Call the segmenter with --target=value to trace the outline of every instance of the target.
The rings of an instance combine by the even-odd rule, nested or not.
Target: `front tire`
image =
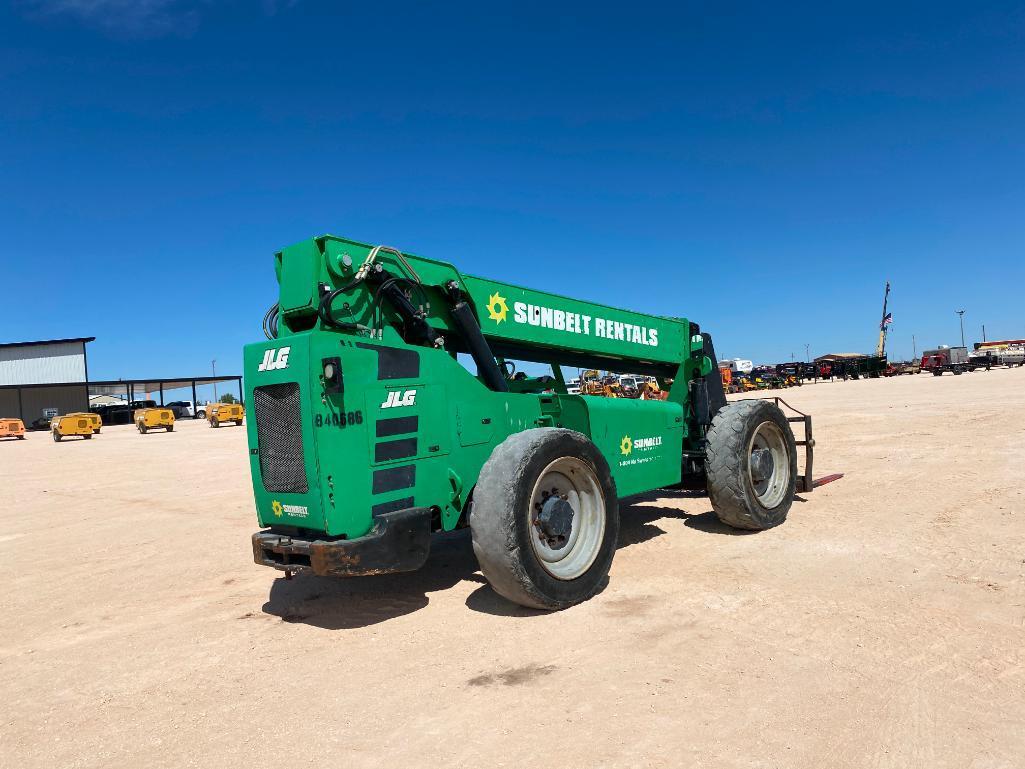
[[[62,436],[57,432],[53,430],[52,436],[53,434],[53,439],[55,442],[59,442],[62,440]]]
[[[591,598],[604,587],[617,544],[619,528],[618,496],[608,463],[594,444],[579,432],[558,428],[536,428],[514,434],[497,446],[479,475],[469,516],[473,547],[483,573],[495,591],[516,604],[539,609],[563,609]]]
[[[769,401],[749,400],[730,403],[716,414],[706,436],[707,443],[705,465],[708,492],[714,509],[720,521],[734,528],[754,530],[764,530],[781,524],[786,518],[796,491],[797,467],[796,443],[788,422],[780,409]]]

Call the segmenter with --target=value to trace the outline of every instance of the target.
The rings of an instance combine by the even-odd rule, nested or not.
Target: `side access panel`
[[[667,401],[649,401],[583,396],[589,412],[592,440],[604,454],[616,481],[618,494],[623,497],[679,483],[681,478],[681,462],[684,432],[683,409],[679,404]]]

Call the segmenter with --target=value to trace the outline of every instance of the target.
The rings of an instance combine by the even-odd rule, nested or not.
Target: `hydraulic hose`
[[[272,340],[277,338],[278,334],[278,326],[279,306],[276,302],[268,309],[263,318],[263,330],[267,339]]]

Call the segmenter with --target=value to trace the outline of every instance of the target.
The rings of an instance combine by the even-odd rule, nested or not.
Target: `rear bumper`
[[[430,547],[431,508],[421,507],[395,511],[378,516],[374,526],[366,536],[355,539],[305,539],[270,530],[255,533],[252,538],[255,563],[291,573],[310,571],[321,576],[358,576],[410,571],[420,568],[427,559]]]

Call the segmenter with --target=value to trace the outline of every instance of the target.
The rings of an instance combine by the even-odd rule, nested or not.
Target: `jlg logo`
[[[288,367],[288,358],[290,351],[290,347],[283,347],[277,350],[271,349],[266,350],[264,354],[263,360],[259,366],[257,371],[268,371],[284,369]]]
[[[387,396],[386,400],[381,405],[382,409],[387,408],[407,406],[411,406],[415,404],[416,390],[409,390],[404,392],[400,391],[390,391]]]

